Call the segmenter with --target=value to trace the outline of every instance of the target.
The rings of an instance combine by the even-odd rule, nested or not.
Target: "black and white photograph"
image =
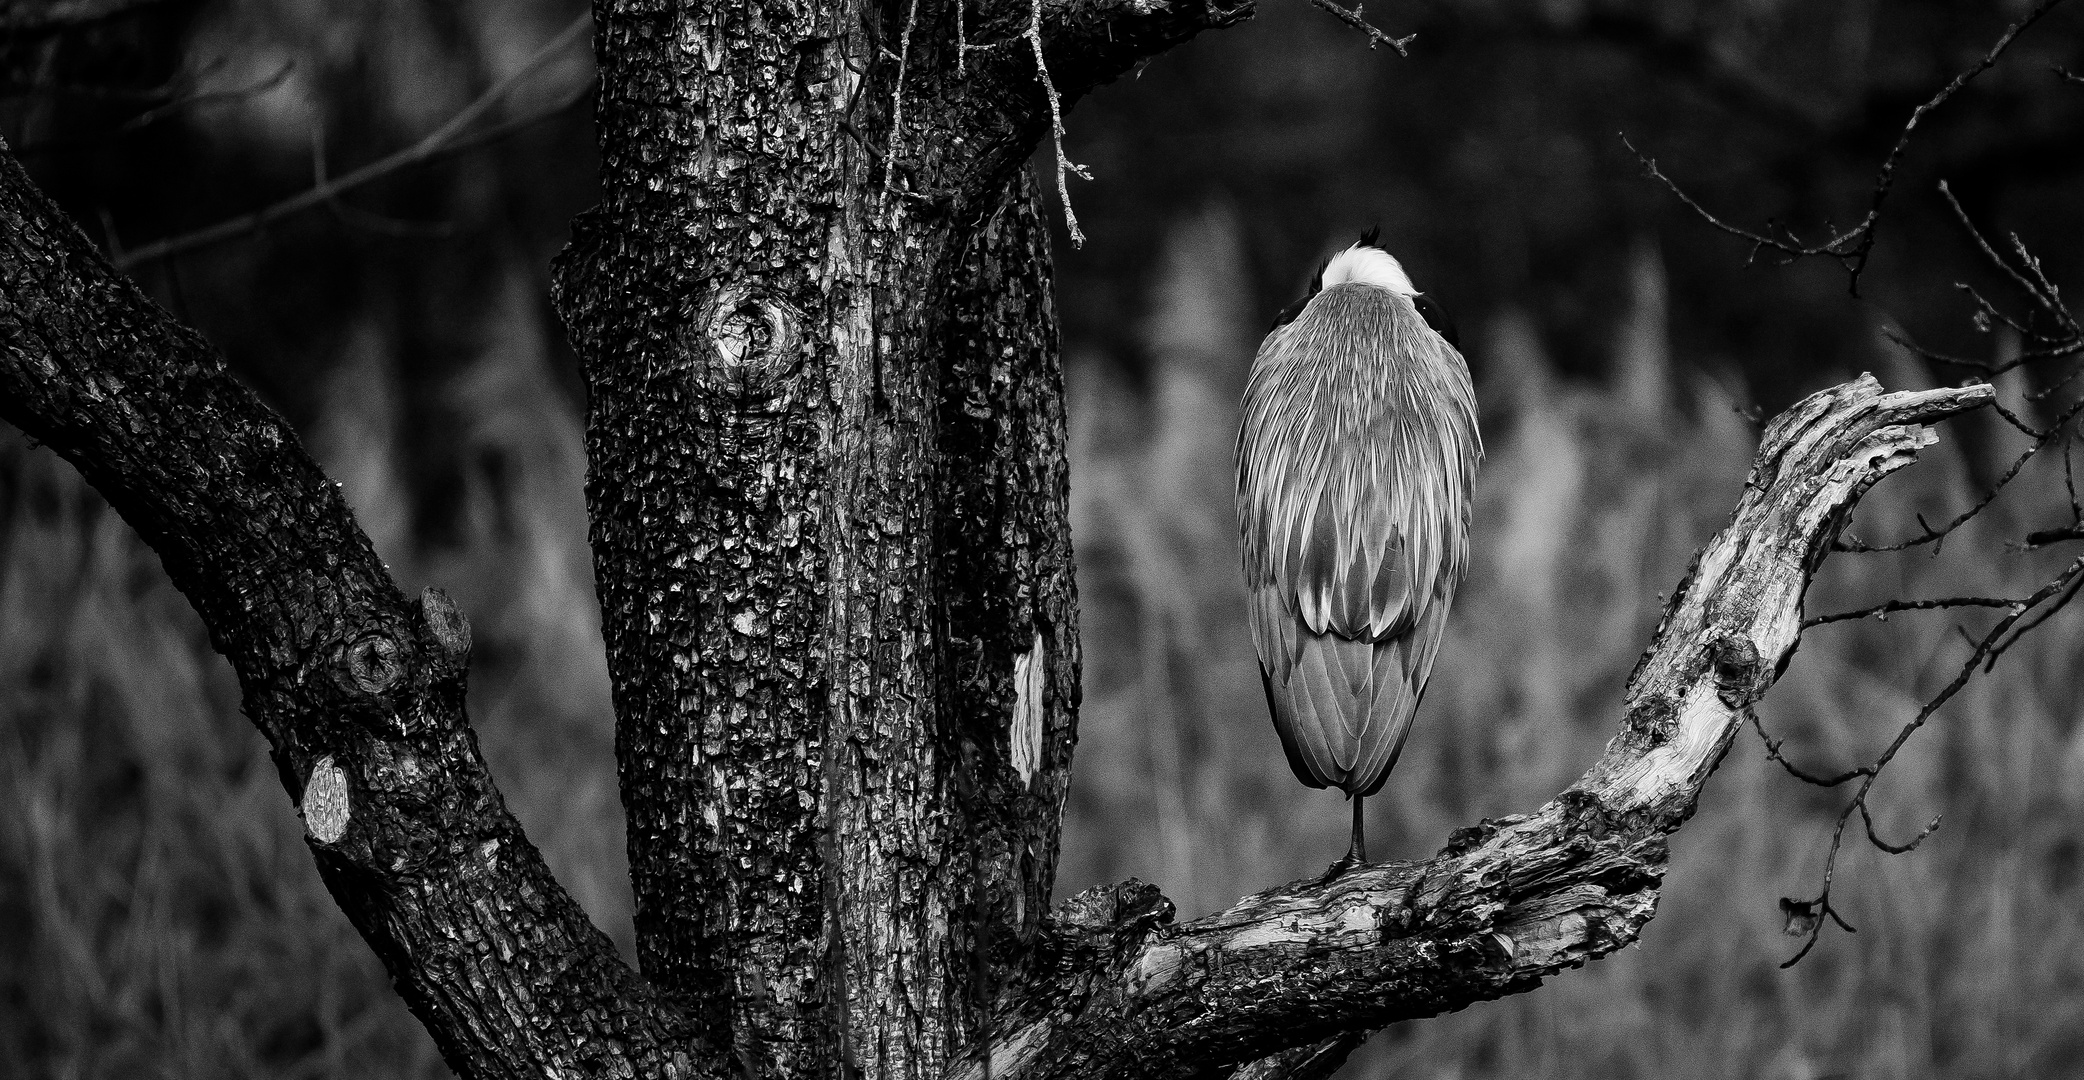
[[[2084,1077],[2084,604],[2084,4],[2050,0],[0,0],[0,1080],[2033,1080]]]

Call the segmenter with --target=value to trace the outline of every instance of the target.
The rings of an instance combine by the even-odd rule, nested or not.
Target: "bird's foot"
[[[1328,866],[1327,870],[1318,880],[1318,885],[1326,884],[1353,870],[1364,868],[1367,864],[1364,856],[1356,852],[1349,851],[1344,857]]]

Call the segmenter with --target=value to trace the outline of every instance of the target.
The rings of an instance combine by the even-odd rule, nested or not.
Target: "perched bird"
[[[1437,304],[1420,292],[1372,231],[1325,262],[1304,298],[1283,312],[1257,353],[1246,390],[1237,451],[1237,496],[1250,620],[1268,705],[1292,770],[1308,787],[1341,787],[1353,804],[1352,846],[1333,872],[1366,862],[1360,800],[1378,790],[1398,758],[1429,676],[1455,591],[1467,571],[1469,520],[1475,474],[1482,455],[1473,389],[1452,325]]]

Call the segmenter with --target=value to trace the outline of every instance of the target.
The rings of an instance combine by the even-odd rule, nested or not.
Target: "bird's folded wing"
[[[1466,523],[1479,447],[1467,381],[1456,355],[1412,316],[1417,331],[1357,336],[1405,352],[1403,361],[1358,366],[1387,373],[1380,384],[1357,386],[1276,364],[1255,373],[1240,438],[1239,505],[1252,628],[1273,713],[1292,764],[1305,783],[1373,789],[1398,754],[1431,666],[1452,597],[1467,565]],[[1267,349],[1319,348],[1300,330],[1268,339]],[[1437,350],[1444,355],[1416,357],[1410,350]]]

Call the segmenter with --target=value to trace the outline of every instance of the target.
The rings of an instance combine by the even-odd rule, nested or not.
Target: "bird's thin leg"
[[[1357,793],[1352,796],[1352,822],[1351,841],[1348,853],[1343,861],[1349,866],[1361,866],[1366,864],[1366,859],[1362,807],[1363,796]]]
[[[1329,867],[1321,881],[1329,881],[1352,869],[1366,865],[1366,860],[1362,814],[1361,794],[1349,795],[1353,808],[1351,840],[1347,853]]]

